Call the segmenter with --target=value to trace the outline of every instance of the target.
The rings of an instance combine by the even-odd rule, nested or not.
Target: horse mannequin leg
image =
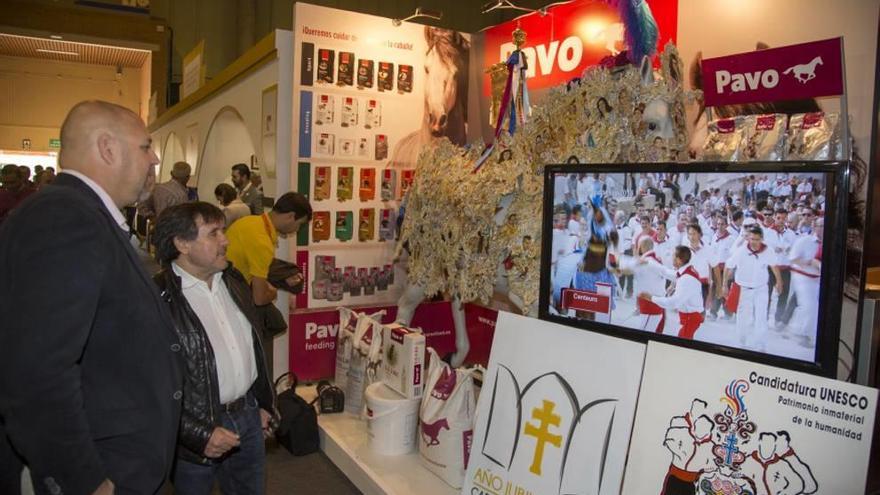
[[[416,284],[408,283],[397,302],[398,309],[396,318],[396,322],[408,327],[412,320],[415,311],[418,306],[425,298],[424,289]]]
[[[453,354],[450,360],[451,366],[455,368],[460,367],[464,362],[469,352],[470,346],[465,319],[465,313],[463,308],[463,304],[459,296],[454,296],[451,302],[451,305],[455,335],[456,350]]]

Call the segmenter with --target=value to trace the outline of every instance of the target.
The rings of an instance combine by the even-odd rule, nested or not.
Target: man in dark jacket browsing
[[[55,181],[27,199],[4,221],[0,234],[0,431],[0,458],[9,459],[12,448],[28,466],[36,494],[152,494],[159,491],[172,464],[181,406],[181,349],[169,313],[130,242],[129,227],[120,209],[137,201],[154,180],[154,166],[159,163],[143,121],[130,110],[108,102],[86,101],[73,106],[61,127],[59,163],[62,170]],[[0,479],[17,476],[21,469],[0,465]],[[0,494],[17,493],[18,487],[2,484]]]
[[[274,411],[274,397],[261,342],[262,324],[256,314],[251,291],[243,276],[226,260],[227,240],[224,233],[225,217],[221,210],[205,201],[171,206],[158,217],[154,237],[158,258],[164,269],[155,278],[163,298],[168,304],[184,351],[186,371],[177,463],[172,476],[176,494],[209,494],[216,478],[224,494],[262,494],[264,490],[265,453],[264,436],[269,434]]]

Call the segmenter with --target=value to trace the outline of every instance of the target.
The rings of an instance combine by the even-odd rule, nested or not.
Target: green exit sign
[[[52,138],[50,139],[49,140],[49,148],[52,149],[59,149],[61,144],[60,139]]]

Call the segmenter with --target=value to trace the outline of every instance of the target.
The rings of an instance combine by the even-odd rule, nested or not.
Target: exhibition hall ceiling
[[[148,59],[150,51],[97,44],[76,42],[65,40],[0,33],[0,55],[34,58],[48,60],[120,67],[127,68],[141,68]]]

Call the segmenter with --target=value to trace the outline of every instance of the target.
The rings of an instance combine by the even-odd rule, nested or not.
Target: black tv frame
[[[783,161],[779,162],[706,162],[678,163],[558,164],[545,166],[542,229],[542,246],[539,303],[539,319],[640,342],[657,341],[760,363],[833,378],[837,375],[841,312],[843,293],[847,216],[850,181],[850,163],[846,161]],[[805,361],[694,340],[684,340],[675,336],[642,331],[621,326],[571,318],[550,314],[548,310],[550,303],[550,272],[554,186],[553,173],[688,173],[737,172],[751,174],[797,173],[831,173],[826,185],[825,220],[818,323],[814,363]]]

